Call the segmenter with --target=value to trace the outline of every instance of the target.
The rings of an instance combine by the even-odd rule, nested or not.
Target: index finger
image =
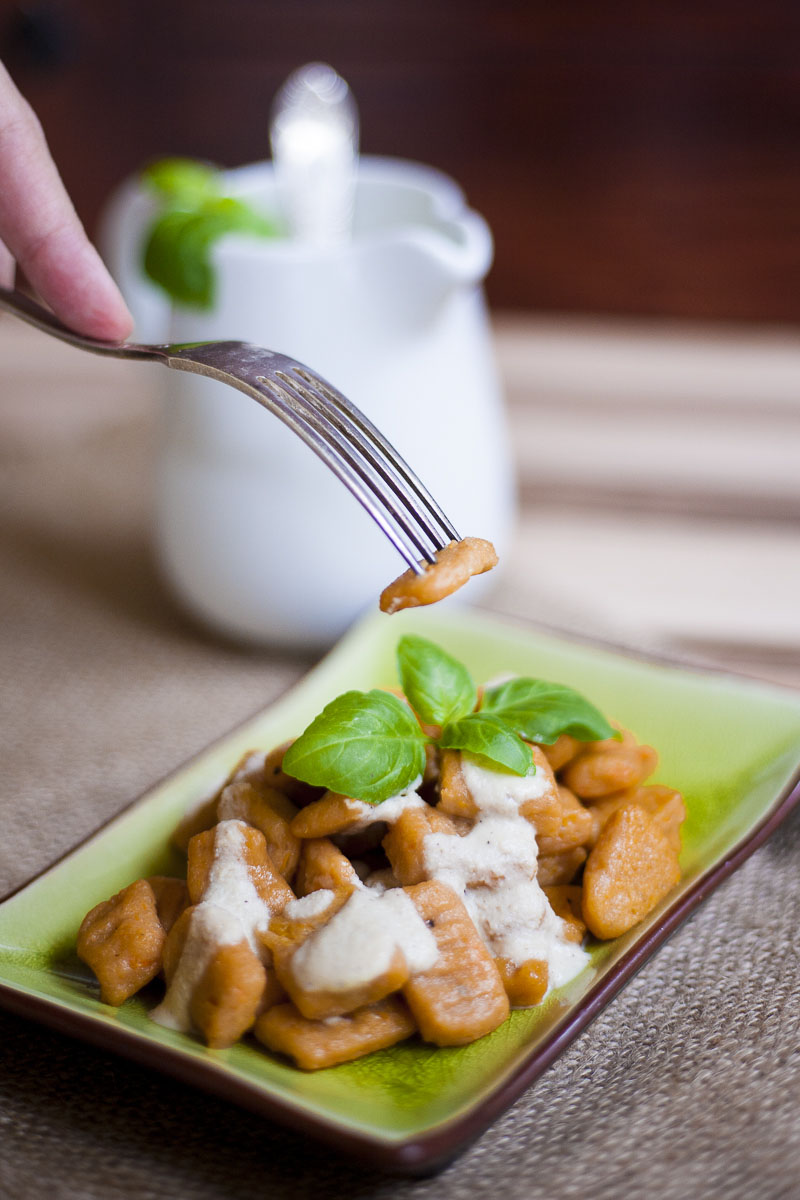
[[[65,323],[78,332],[106,340],[122,340],[131,333],[132,321],[124,302],[98,254],[89,241],[52,160],[39,121],[0,62],[0,238],[21,265],[32,285]]]

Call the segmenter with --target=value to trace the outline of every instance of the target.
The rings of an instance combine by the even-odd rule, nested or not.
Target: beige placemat
[[[396,1180],[356,1165],[267,1122],[124,1061],[0,1012],[0,1196],[142,1200],[148,1197],[415,1197],[598,1200],[626,1195],[661,1197],[792,1197],[800,1194],[799,1033],[800,816],[794,819],[704,906],[523,1098],[442,1176],[422,1182]],[[132,401],[106,405],[102,421],[67,420],[46,439],[19,419],[0,449],[0,717],[2,722],[3,786],[0,790],[0,892],[14,885],[61,853],[163,773],[289,686],[309,665],[301,659],[227,647],[188,625],[163,594],[152,567],[147,541],[151,408]]]

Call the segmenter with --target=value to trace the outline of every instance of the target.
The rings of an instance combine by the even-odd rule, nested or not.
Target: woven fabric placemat
[[[282,1128],[135,1065],[0,1012],[0,1197],[144,1200],[148,1198],[324,1197],[328,1200],[413,1196],[421,1199],[602,1200],[622,1195],[658,1197],[793,1197],[800,1194],[799,1038],[800,814],[718,890],[529,1091],[446,1171],[426,1181],[399,1180],[355,1164]],[[42,869],[156,779],[290,686],[310,666],[310,658],[246,650],[224,644],[189,625],[166,598],[153,569],[147,536],[151,423],[146,412],[123,409],[99,425],[64,431],[44,445],[23,438],[0,449],[0,694],[4,783],[0,797],[0,894]]]

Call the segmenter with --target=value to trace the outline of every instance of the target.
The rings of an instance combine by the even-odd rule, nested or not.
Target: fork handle
[[[44,306],[21,292],[0,286],[0,308],[5,309],[42,331],[50,334],[76,347],[98,354],[122,358],[132,358],[155,361],[165,361],[167,347],[103,341],[80,334],[69,328]]]

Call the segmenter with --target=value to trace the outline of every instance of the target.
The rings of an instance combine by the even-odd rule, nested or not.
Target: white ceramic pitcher
[[[466,208],[460,188],[436,170],[397,160],[362,158],[359,165],[353,235],[347,243],[320,248],[293,241],[226,237],[215,246],[216,300],[213,311],[173,308],[142,276],[138,264],[143,231],[152,215],[152,200],[132,184],[122,190],[108,211],[104,238],[110,261],[137,320],[136,337],[152,341],[246,340],[287,353],[328,378],[373,420],[418,474],[462,534],[491,538],[501,556],[508,545],[513,511],[513,485],[506,428],[481,285],[492,258],[491,234],[482,218]],[[234,637],[263,643],[322,645],[333,641],[405,565],[365,512],[313,453],[277,420],[242,394],[200,377],[169,372],[162,381],[166,389],[157,481],[157,547],[164,574],[181,601],[201,620]],[[228,190],[274,213],[278,205],[271,163],[230,171],[225,180]],[[472,582],[468,598],[475,600],[487,583]]]

